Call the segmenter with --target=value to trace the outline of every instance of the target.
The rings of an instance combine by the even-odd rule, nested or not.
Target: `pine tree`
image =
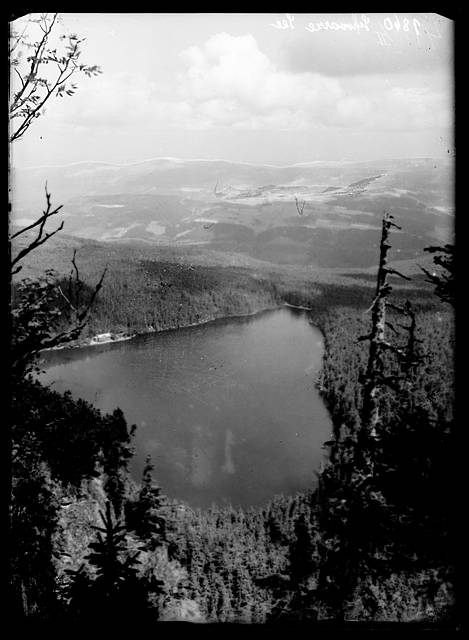
[[[91,551],[85,558],[95,570],[95,579],[85,574],[82,567],[77,571],[68,571],[72,577],[70,613],[80,619],[90,617],[94,619],[116,622],[126,620],[129,615],[137,615],[143,620],[147,618],[157,620],[158,610],[151,611],[149,605],[150,585],[140,577],[138,569],[140,550],[131,552],[128,547],[125,527],[120,520],[113,518],[111,501],[106,501],[106,512],[99,511],[103,526],[92,526],[97,532],[97,540],[89,545]]]
[[[424,250],[430,253],[440,254],[435,256],[433,260],[435,265],[443,270],[438,273],[430,271],[422,267],[420,267],[427,277],[427,282],[435,285],[435,294],[443,301],[450,304],[454,307],[456,298],[456,267],[455,246],[447,244],[442,247],[434,246],[426,247]]]
[[[380,477],[384,472],[382,439],[385,434],[386,416],[383,410],[384,389],[391,389],[398,394],[403,376],[401,371],[390,372],[386,369],[389,363],[388,353],[410,366],[414,366],[416,341],[415,334],[415,324],[411,322],[409,330],[409,339],[406,351],[387,340],[386,333],[387,328],[397,335],[396,329],[387,317],[388,298],[393,288],[387,280],[390,274],[409,280],[407,276],[388,266],[389,236],[392,228],[401,229],[393,221],[393,216],[385,212],[383,219],[375,297],[371,305],[371,329],[368,334],[359,338],[358,342],[369,340],[368,356],[366,370],[358,379],[363,385],[361,414],[355,428],[344,424],[337,430],[335,439],[327,443],[331,448],[330,462],[320,476],[319,507],[319,519],[323,539],[320,546],[322,558],[319,576],[320,591],[323,600],[341,620],[345,618],[349,600],[352,596],[361,572],[370,572],[381,565],[377,560],[377,550],[386,538],[387,508]]]
[[[120,593],[127,581],[135,581],[137,577],[135,566],[138,562],[137,557],[140,553],[130,554],[123,560],[122,556],[128,551],[125,539],[126,533],[125,527],[119,520],[113,521],[111,501],[107,501],[106,506],[106,513],[100,512],[104,527],[92,526],[97,532],[97,541],[89,545],[92,551],[86,558],[92,566],[97,568],[97,577],[94,583],[94,592],[100,594],[104,603],[115,604],[119,599]]]
[[[146,461],[143,472],[141,487],[136,500],[127,502],[126,507],[126,519],[127,525],[144,543],[148,550],[153,551],[164,542],[166,541],[166,520],[161,513],[165,502],[164,498],[161,494],[161,488],[155,485],[153,478],[154,465],[152,463],[150,455],[147,455]]]

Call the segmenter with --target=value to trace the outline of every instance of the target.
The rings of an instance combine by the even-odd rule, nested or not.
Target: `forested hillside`
[[[377,485],[362,493],[349,482],[362,406],[360,376],[365,366],[367,346],[357,341],[370,324],[369,306],[373,296],[372,278],[363,272],[316,282],[288,272],[282,278],[258,274],[244,267],[214,267],[140,258],[130,270],[112,268],[92,314],[88,331],[161,329],[182,326],[214,317],[248,312],[286,302],[311,308],[311,319],[325,335],[324,367],[318,383],[335,424],[335,439],[327,444],[331,459],[317,480],[311,477],[311,493],[276,497],[261,509],[236,510],[224,507],[202,512],[164,498],[147,468],[146,479],[139,488],[126,472],[131,432],[122,415],[102,416],[90,406],[31,384],[19,387],[31,400],[18,406],[14,424],[15,447],[20,454],[15,468],[16,530],[21,531],[14,566],[18,594],[26,589],[28,615],[51,617],[58,611],[82,618],[104,605],[99,579],[106,575],[102,547],[93,547],[102,509],[105,541],[119,517],[126,535],[119,542],[114,560],[125,584],[135,586],[133,605],[152,620],[194,620],[208,622],[263,622],[275,620],[449,620],[453,609],[452,502],[453,372],[454,334],[452,314],[421,281],[394,284],[393,303],[410,300],[416,312],[420,353],[424,356],[410,382],[383,395],[384,434],[379,448]],[[40,524],[36,535],[24,537],[24,514]],[[26,567],[22,561],[33,547],[36,560]],[[31,495],[42,497],[32,510]],[[104,514],[108,500],[115,515]],[[127,588],[112,597],[129,597]],[[397,367],[390,355],[388,367]]]
[[[338,304],[343,300],[350,304],[365,305],[369,301],[375,277],[371,270],[333,270],[287,266],[283,267],[233,254],[222,253],[194,246],[181,249],[170,247],[150,248],[144,245],[121,245],[80,240],[63,235],[50,240],[47,248],[40,247],[24,260],[21,276],[34,279],[42,276],[50,268],[53,272],[53,279],[59,280],[63,292],[68,289],[68,281],[73,269],[70,260],[75,250],[77,264],[89,295],[93,285],[106,268],[105,284],[90,313],[87,325],[80,336],[82,341],[94,335],[106,332],[135,334],[140,332],[165,330],[197,324],[215,319],[248,314],[281,305],[285,302],[307,306],[313,296],[315,309]],[[423,280],[423,273],[416,273],[416,262],[403,263],[405,272],[413,275],[411,284],[403,284],[410,297],[428,295],[430,290]],[[19,250],[28,240],[27,235],[17,245]],[[422,255],[421,265],[429,264],[429,259]]]
[[[412,622],[412,629],[460,628],[458,532],[465,532],[459,495],[463,467],[456,440],[459,415],[455,410],[455,248],[453,242],[454,172],[450,76],[453,25],[434,14],[401,20],[376,14],[348,24],[310,22],[308,27],[362,29],[359,48],[342,32],[333,56],[320,38],[308,38],[308,49],[290,49],[290,30],[278,48],[265,36],[267,23],[249,19],[247,37],[226,33],[223,14],[202,15],[204,38],[193,41],[198,14],[144,14],[141,24],[134,16],[42,13],[13,19],[10,26],[10,157],[31,166],[11,171],[8,257],[11,300],[8,317],[9,424],[6,433],[6,492],[8,497],[6,618],[16,633],[26,621],[36,636],[42,623],[52,623],[66,634],[83,624],[84,634],[103,630],[103,637],[149,625],[151,635],[160,631],[159,623],[318,623],[347,630],[358,624]],[[324,462],[301,494],[271,496],[265,505],[242,509],[225,504],[202,510],[174,499],[159,482],[158,455],[146,457],[141,480],[129,474],[136,429],[117,406],[105,414],[92,404],[39,383],[42,351],[91,344],[93,336],[130,339],[137,333],[170,330],[286,305],[302,307],[324,335],[323,367],[315,382],[331,416],[333,431],[324,445]],[[148,158],[147,152],[164,153],[175,145],[184,155],[209,159]],[[356,162],[381,150],[405,157]],[[82,94],[69,115],[62,107],[77,90]],[[268,164],[237,162],[235,158],[268,157]],[[397,45],[377,47],[375,35],[392,39]],[[98,64],[86,62],[85,41],[92,55],[102,56]],[[156,417],[163,410],[152,395],[148,402]],[[393,34],[369,30],[371,19]],[[222,148],[233,160],[214,159]],[[95,154],[110,162],[83,161]],[[46,166],[32,166],[37,158],[47,158]],[[117,164],[123,158],[140,160],[131,164]]]

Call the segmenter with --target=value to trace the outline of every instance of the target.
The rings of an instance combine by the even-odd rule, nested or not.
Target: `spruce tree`
[[[124,621],[130,616],[138,616],[142,619],[158,619],[158,610],[151,611],[149,605],[150,586],[139,574],[138,567],[140,550],[131,552],[126,541],[126,529],[121,520],[113,518],[111,501],[106,501],[106,512],[99,511],[103,526],[93,526],[97,533],[97,540],[89,545],[91,551],[85,558],[95,570],[95,577],[86,576],[81,568],[77,571],[69,572],[72,576],[70,611],[71,615],[81,619],[89,618],[114,622]]]
[[[156,485],[153,480],[153,474],[154,466],[151,460],[151,456],[148,454],[143,471],[141,486],[136,501],[128,501],[125,508],[127,525],[140,539],[144,544],[148,550],[153,551],[166,541],[166,520],[162,513],[165,502],[165,500],[161,493],[161,488]]]

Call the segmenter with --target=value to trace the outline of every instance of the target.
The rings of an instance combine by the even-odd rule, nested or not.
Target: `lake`
[[[277,493],[292,494],[312,487],[324,453],[322,444],[331,437],[332,425],[327,410],[315,386],[315,380],[321,367],[323,348],[322,335],[309,321],[307,312],[284,308],[247,317],[214,321],[200,326],[144,335],[125,342],[83,348],[52,351],[43,354],[44,372],[39,379],[58,391],[70,390],[74,396],[83,398],[107,413],[120,406],[129,424],[136,424],[135,455],[130,465],[131,474],[140,481],[146,455],[151,454],[155,468],[154,477],[168,497],[182,500],[194,507],[207,507],[214,503],[240,506],[263,505]]]

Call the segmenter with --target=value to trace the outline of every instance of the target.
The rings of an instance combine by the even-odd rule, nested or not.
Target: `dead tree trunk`
[[[391,376],[384,376],[384,354],[386,350],[391,350],[399,353],[401,351],[386,341],[385,332],[386,326],[391,326],[386,320],[386,300],[392,290],[391,286],[387,280],[389,273],[407,279],[410,278],[387,266],[387,255],[390,248],[389,237],[391,228],[402,229],[393,222],[393,216],[385,212],[383,219],[380,246],[380,255],[375,298],[370,308],[372,312],[372,326],[369,334],[358,339],[370,341],[366,374],[361,378],[364,384],[362,418],[362,423],[369,436],[375,439],[378,437],[378,431],[380,420],[380,413],[379,400],[380,390],[383,385],[392,385],[393,381]]]
[[[415,373],[416,367],[425,360],[425,356],[420,351],[418,345],[422,343],[422,340],[416,337],[417,324],[416,321],[416,315],[411,303],[407,300],[404,306],[400,306],[392,304],[387,305],[391,308],[406,316],[410,320],[410,324],[406,325],[400,323],[397,325],[408,333],[407,338],[403,354],[400,359],[404,378],[408,381]]]

